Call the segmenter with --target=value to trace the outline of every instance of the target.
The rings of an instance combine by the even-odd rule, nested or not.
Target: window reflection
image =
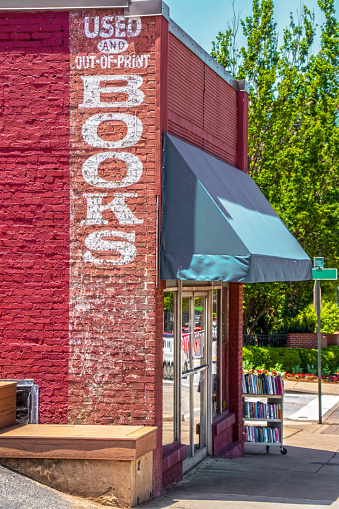
[[[212,418],[216,417],[216,415],[220,413],[219,405],[220,381],[219,377],[220,371],[220,355],[218,341],[220,332],[219,327],[220,318],[219,313],[220,290],[214,290],[212,296],[212,309],[213,313],[212,320]]]
[[[176,296],[174,292],[164,292],[164,318],[163,341],[163,445],[171,444],[174,440],[174,326],[175,300]]]

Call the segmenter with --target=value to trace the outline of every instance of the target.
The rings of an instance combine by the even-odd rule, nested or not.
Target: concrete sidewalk
[[[166,492],[163,497],[143,505],[143,509],[160,509],[164,508],[179,509],[299,509],[317,509],[323,506],[339,509],[339,403],[324,416],[322,425],[312,422],[288,421],[284,422],[284,445],[288,451],[286,455],[281,455],[279,446],[271,447],[268,455],[265,446],[247,444],[245,458],[229,460],[223,460],[208,458],[184,478],[182,482]],[[306,392],[310,393],[319,391],[316,383],[288,381],[285,385],[285,391]],[[322,394],[338,394],[339,384],[323,384]]]
[[[316,509],[326,506],[332,509],[339,509],[339,403],[324,416],[322,426],[314,422],[284,421],[284,445],[288,451],[286,455],[281,455],[279,446],[273,446],[267,455],[265,445],[247,446],[245,458],[230,460],[207,459],[185,477],[181,483],[170,489],[160,498],[143,505],[143,509],[297,509]],[[104,506],[91,501],[63,494],[0,466],[0,509],[96,509]],[[318,387],[317,383],[287,381],[284,392],[296,392],[317,393]],[[339,384],[323,384],[322,393],[338,395]],[[106,505],[117,507],[107,499]]]
[[[314,394],[318,394],[318,382],[316,381],[311,382],[284,380],[284,389],[285,393],[288,392],[296,392]],[[339,383],[322,383],[322,387],[321,390],[322,394],[327,395],[339,395]]]

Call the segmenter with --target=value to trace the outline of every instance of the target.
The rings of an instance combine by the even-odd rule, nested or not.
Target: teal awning
[[[246,283],[280,281],[312,280],[312,262],[281,220],[249,175],[223,162],[201,150],[173,136],[164,133],[162,199],[160,273],[161,279],[177,279],[207,281],[216,280]]]

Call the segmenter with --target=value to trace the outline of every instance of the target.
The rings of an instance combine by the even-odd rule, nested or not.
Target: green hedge
[[[289,348],[259,347],[253,346],[243,347],[243,360],[245,369],[254,369],[279,370],[292,373],[294,371],[307,374],[312,369],[317,368],[317,361],[318,351],[315,349]],[[339,346],[331,346],[326,348],[322,349],[321,355],[322,361],[322,366],[331,372],[337,372],[339,368]]]

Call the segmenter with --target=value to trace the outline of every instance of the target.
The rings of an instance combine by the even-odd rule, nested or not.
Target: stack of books
[[[245,427],[246,437],[246,441],[249,442],[272,443],[276,443],[281,444],[281,430],[278,428],[274,428],[262,426],[252,426],[246,425]]]
[[[247,401],[243,400],[243,414],[244,418],[255,418],[260,419],[258,418],[269,419],[281,419],[282,415],[281,404],[268,404],[263,402],[257,401]]]
[[[242,379],[242,390],[244,394],[265,394],[280,395],[284,393],[283,385],[283,381],[280,375],[275,376],[269,375],[265,373],[244,373]]]

